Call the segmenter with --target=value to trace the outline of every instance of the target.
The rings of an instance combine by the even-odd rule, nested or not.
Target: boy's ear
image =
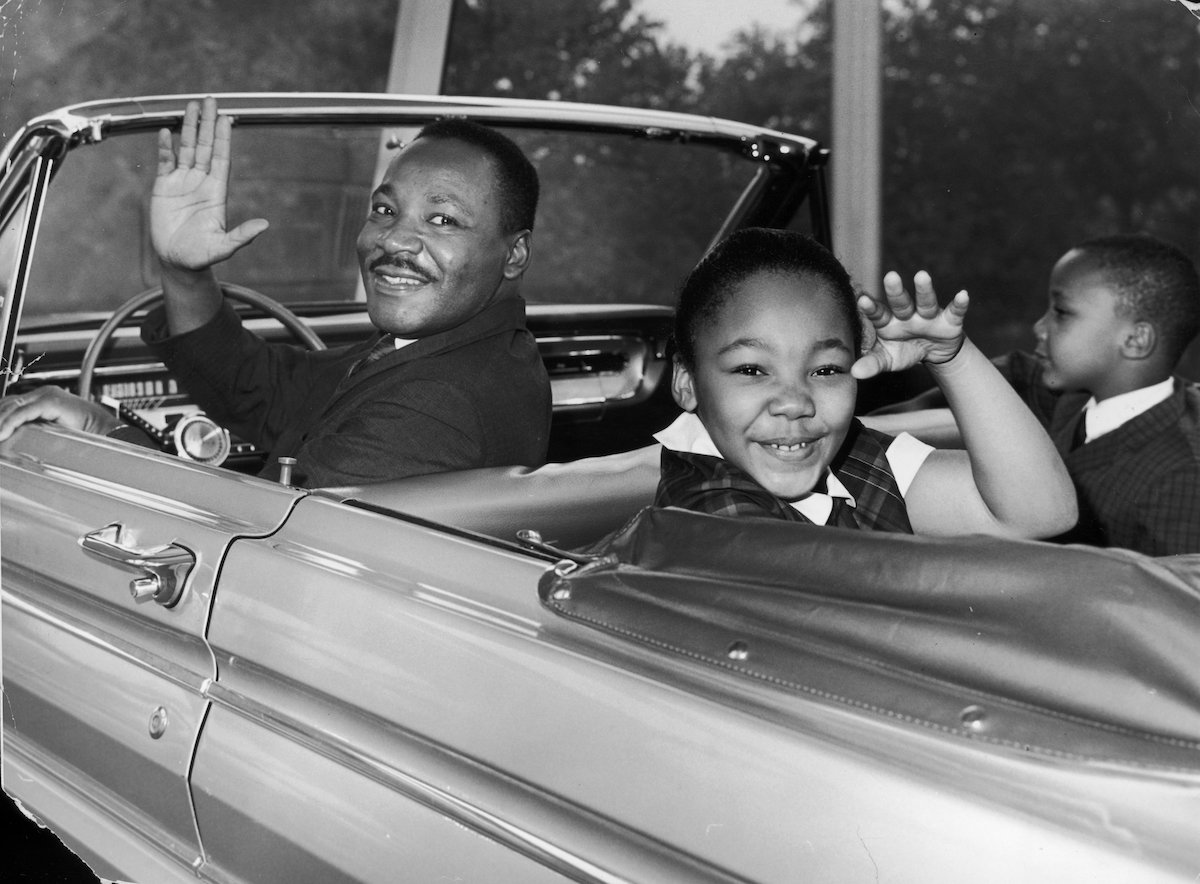
[[[673,363],[672,386],[672,393],[676,402],[681,408],[690,413],[695,411],[697,406],[697,398],[695,393],[693,376],[677,355]]]
[[[1121,352],[1126,358],[1140,360],[1148,358],[1154,354],[1157,348],[1159,339],[1157,330],[1151,323],[1144,321],[1133,322],[1121,343]]]

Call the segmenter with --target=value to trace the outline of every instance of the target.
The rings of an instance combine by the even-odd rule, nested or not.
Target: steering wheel
[[[162,300],[163,291],[161,286],[156,286],[131,298],[118,308],[99,329],[85,351],[81,364],[78,385],[78,395],[85,399],[91,399],[94,374],[100,356],[118,329],[136,312]],[[275,300],[252,289],[228,283],[219,283],[221,290],[225,297],[257,308],[278,321],[301,343],[311,350],[324,350],[325,345],[313,330],[293,312]]]

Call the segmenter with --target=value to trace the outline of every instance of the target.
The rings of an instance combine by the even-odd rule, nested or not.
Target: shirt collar
[[[1168,378],[1162,382],[1114,396],[1098,402],[1093,396],[1085,406],[1085,440],[1088,441],[1110,432],[1171,397],[1174,387],[1173,379]]]
[[[653,436],[665,447],[674,451],[718,457],[722,457],[700,419],[694,413],[684,412],[679,415],[671,425]],[[827,523],[832,510],[832,497],[840,497],[846,500],[850,506],[855,506],[854,498],[833,472],[826,468],[825,491],[815,490],[799,500],[788,502],[791,506],[815,524],[822,525]]]

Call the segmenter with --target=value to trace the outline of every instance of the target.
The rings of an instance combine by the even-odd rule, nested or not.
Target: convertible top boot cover
[[[853,531],[757,518],[730,518],[649,506],[580,568],[564,562],[544,578],[540,589],[545,604],[567,617],[794,692],[1030,751],[1147,766],[1200,770],[1200,556],[1157,559],[1124,551],[977,536],[948,539]]]

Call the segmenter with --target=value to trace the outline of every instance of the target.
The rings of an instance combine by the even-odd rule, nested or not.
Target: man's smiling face
[[[490,158],[481,150],[460,140],[421,137],[407,146],[392,162],[372,197],[369,216],[358,237],[357,248],[370,318],[377,327],[404,338],[420,338],[458,326],[499,298],[504,281],[519,278],[529,259],[529,231],[504,232],[499,191]]]

